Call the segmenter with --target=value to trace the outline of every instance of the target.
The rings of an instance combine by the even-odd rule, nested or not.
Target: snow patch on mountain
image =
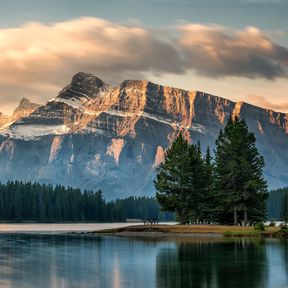
[[[16,125],[12,125],[8,129],[1,132],[1,134],[7,134],[12,138],[18,139],[33,140],[33,139],[48,135],[60,135],[69,133],[70,129],[70,128],[65,125]]]
[[[147,113],[143,111],[136,113],[127,112],[111,109],[107,111],[104,113],[111,115],[121,117],[133,117],[137,116],[150,119],[158,122],[172,126],[177,128],[186,129],[199,132],[199,133],[206,134],[207,132],[204,125],[198,124],[193,124],[185,126],[180,124],[179,122],[173,122],[172,120],[163,118]]]
[[[9,129],[9,125],[10,126],[16,121],[12,121],[4,124],[0,127],[0,131],[5,131],[8,127]]]
[[[63,103],[73,108],[78,110],[83,111],[85,110],[85,106],[84,108],[83,103],[88,102],[86,101],[80,101],[79,99],[73,98],[69,99],[61,98],[53,98],[51,102]]]

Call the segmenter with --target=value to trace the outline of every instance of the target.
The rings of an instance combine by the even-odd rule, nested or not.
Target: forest
[[[25,222],[29,221],[38,222],[109,222],[126,221],[126,219],[146,219],[173,220],[173,213],[169,213],[160,211],[160,207],[155,198],[144,197],[130,197],[123,199],[117,199],[106,203],[101,190],[95,191],[82,191],[79,189],[57,185],[55,186],[30,182],[26,183],[20,181],[10,182],[0,184],[0,221],[5,222]]]
[[[124,199],[117,199],[106,203],[101,190],[95,191],[85,191],[83,192],[79,189],[57,185],[58,186],[27,182],[15,181],[0,184],[0,221],[5,222],[25,222],[29,221],[36,222],[109,222],[126,221],[126,219],[157,219],[165,221],[174,221],[174,213],[161,211],[160,206],[154,197],[136,197],[132,196]],[[288,206],[288,188],[273,190],[269,193],[269,197],[267,203],[267,220],[284,220],[285,207]]]
[[[267,215],[269,220],[281,220],[287,222],[288,222],[288,187],[283,187],[285,188],[281,188],[270,191],[269,196],[269,198],[267,208]]]

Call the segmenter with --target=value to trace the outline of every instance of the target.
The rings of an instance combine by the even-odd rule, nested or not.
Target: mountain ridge
[[[271,188],[288,185],[288,178],[285,172],[288,156],[288,114],[258,107],[241,101],[236,102],[217,96],[198,91],[191,91],[160,85],[144,80],[125,80],[119,86],[111,87],[94,75],[81,72],[73,76],[71,83],[62,89],[57,96],[11,124],[0,133],[0,153],[1,181],[17,179],[56,183],[88,189],[102,188],[107,198],[123,197],[129,195],[154,195],[153,181],[155,169],[163,159],[165,151],[181,130],[194,143],[200,141],[204,149],[208,146],[214,148],[216,138],[230,116],[245,118],[250,130],[256,134],[258,148],[266,161],[265,175]],[[21,168],[21,163],[27,163],[28,169]]]

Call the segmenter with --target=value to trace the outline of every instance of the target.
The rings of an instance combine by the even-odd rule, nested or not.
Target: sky
[[[189,90],[198,90],[236,101],[244,101],[265,108],[288,113],[288,27],[287,22],[288,0],[95,0],[8,0],[0,0],[0,111],[5,114],[10,114],[23,97],[41,104],[56,96],[60,90],[70,82],[73,75],[78,72],[93,73],[107,83],[114,86],[127,79],[144,79],[161,84]]]

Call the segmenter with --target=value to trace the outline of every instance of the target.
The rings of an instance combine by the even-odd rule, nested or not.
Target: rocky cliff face
[[[219,132],[231,115],[245,118],[251,130],[256,134],[259,151],[264,155],[266,162],[265,175],[271,188],[288,185],[288,178],[286,174],[288,159],[288,115],[260,108],[241,102],[236,103],[222,98],[195,91],[187,91],[158,85],[145,81],[125,81],[118,87],[113,88],[91,74],[78,73],[73,78],[71,83],[61,91],[57,97],[23,116],[1,132],[0,139],[0,158],[1,180],[15,179],[57,183],[89,189],[102,188],[107,199],[132,195],[154,195],[153,180],[156,168],[164,157],[164,152],[181,130],[194,144],[199,140],[204,147],[208,146],[213,147]]]

